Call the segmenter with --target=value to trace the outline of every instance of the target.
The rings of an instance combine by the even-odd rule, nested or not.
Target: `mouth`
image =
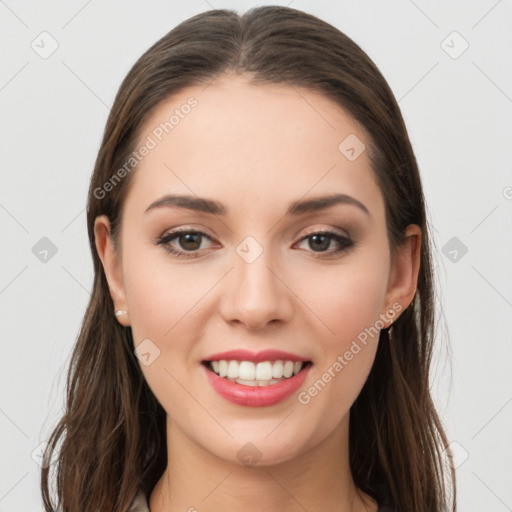
[[[257,387],[272,386],[289,379],[311,366],[311,361],[294,361],[289,359],[279,360],[270,360],[255,362],[246,360],[224,359],[210,361],[206,360],[201,363],[210,371],[214,373],[218,376],[231,382],[250,387]]]
[[[207,380],[212,388],[222,397],[228,401],[237,405],[252,407],[264,407],[274,405],[287,399],[302,386],[306,379],[310,368],[313,364],[311,360],[289,352],[271,349],[263,350],[256,353],[243,349],[237,349],[210,355],[201,361]]]

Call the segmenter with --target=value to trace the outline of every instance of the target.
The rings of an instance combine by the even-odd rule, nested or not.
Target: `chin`
[[[281,431],[280,435],[268,434],[272,429],[254,430],[254,436],[251,429],[243,431],[243,435],[235,435],[234,439],[226,440],[222,442],[210,442],[204,447],[214,456],[232,464],[249,467],[256,467],[273,466],[288,462],[296,458],[306,452],[320,440],[304,439],[304,435],[298,431],[294,433],[287,431]],[[274,422],[273,429],[278,424]]]

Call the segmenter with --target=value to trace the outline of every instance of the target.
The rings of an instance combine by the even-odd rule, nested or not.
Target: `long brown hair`
[[[243,73],[255,84],[284,84],[319,92],[345,109],[366,130],[372,169],[384,197],[388,237],[392,251],[403,242],[406,226],[416,223],[422,230],[420,269],[415,299],[394,324],[392,340],[387,329],[382,329],[375,361],[366,383],[350,411],[350,466],[356,487],[380,501],[380,490],[384,484],[395,507],[405,512],[455,510],[455,471],[443,463],[443,452],[450,453],[443,427],[432,400],[429,387],[429,371],[435,334],[434,279],[430,237],[419,170],[399,107],[389,86],[373,62],[357,44],[333,26],[309,14],[288,7],[268,6],[253,8],[241,16],[230,10],[210,10],[184,21],[159,40],[140,57],[121,84],[108,119],[90,183],[87,211],[88,232],[94,267],[94,282],[91,297],[71,359],[67,379],[65,413],[51,435],[43,458],[47,465],[54,454],[55,463],[41,470],[41,490],[46,511],[54,510],[50,490],[50,476],[54,470],[59,509],[68,512],[126,512],[138,489],[149,495],[167,464],[165,412],[146,383],[135,355],[131,329],[120,325],[113,314],[113,304],[101,262],[95,249],[94,218],[105,213],[111,221],[113,242],[118,238],[123,202],[137,166],[115,183],[112,179],[134,152],[143,121],[160,102],[190,85],[207,84],[225,72]],[[445,483],[449,480],[453,497],[451,501]],[[104,185],[110,180],[111,185],[107,194]]]

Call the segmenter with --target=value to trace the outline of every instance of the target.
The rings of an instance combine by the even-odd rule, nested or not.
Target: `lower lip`
[[[209,381],[212,386],[217,393],[227,400],[235,404],[250,407],[264,407],[276,404],[287,398],[295,392],[303,383],[311,366],[309,365],[294,376],[275,384],[266,386],[247,386],[232,382],[218,375],[202,365]]]

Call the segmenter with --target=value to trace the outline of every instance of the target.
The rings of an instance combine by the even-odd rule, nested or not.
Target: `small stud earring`
[[[118,317],[127,313],[127,311],[119,309],[120,310],[115,311],[115,316]]]

